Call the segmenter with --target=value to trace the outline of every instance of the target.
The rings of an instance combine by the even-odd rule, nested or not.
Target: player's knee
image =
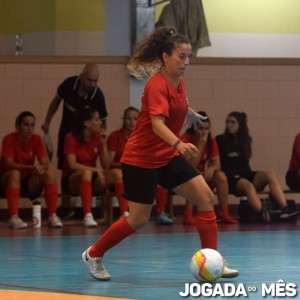
[[[214,194],[212,190],[209,190],[208,193],[208,197],[207,195],[208,200],[208,204],[212,206],[214,206],[214,202],[215,198]]]
[[[83,169],[82,175],[82,179],[84,180],[91,181],[92,177],[92,171],[90,170],[85,169],[84,171]]]
[[[147,216],[132,217],[129,213],[128,222],[129,226],[135,230],[141,229],[142,228],[148,223],[149,219],[149,217]]]
[[[120,169],[113,169],[112,172],[114,182],[121,182],[122,180],[122,173]]]
[[[21,172],[18,170],[11,170],[7,172],[7,183],[9,184],[13,183],[16,184],[20,183],[21,179]]]
[[[215,198],[213,192],[211,190],[207,190],[203,198],[203,195],[200,200],[199,198],[199,201],[197,201],[197,206],[198,210],[213,210],[214,208],[214,200]]]
[[[47,170],[45,174],[46,180],[48,182],[56,182],[57,179],[55,173],[53,171],[49,170]]]
[[[221,171],[217,171],[216,173],[215,171],[214,179],[216,182],[221,183],[227,183],[227,178],[225,174]]]

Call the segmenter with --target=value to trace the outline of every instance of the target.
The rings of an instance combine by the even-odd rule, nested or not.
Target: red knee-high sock
[[[157,212],[159,214],[165,211],[166,204],[167,200],[167,190],[161,187],[157,187],[155,193],[156,202]]]
[[[82,180],[80,184],[80,195],[82,203],[83,211],[83,213],[84,217],[87,213],[91,213],[91,206],[92,190],[92,186],[91,181],[86,180]]]
[[[184,211],[184,215],[191,217],[193,217],[193,207],[186,207]]]
[[[229,212],[229,211],[228,207],[220,207],[221,221],[224,223],[234,224],[238,223],[238,221],[232,217],[231,216]]]
[[[107,230],[90,249],[89,252],[90,257],[103,257],[105,252],[120,242],[127,237],[135,232],[129,225],[127,221],[127,218],[121,218],[110,226]]]
[[[199,211],[198,210],[196,223],[201,242],[201,248],[206,248],[217,249],[217,244],[218,228],[216,220],[216,216],[214,210],[210,211]]]
[[[122,215],[126,212],[128,211],[128,203],[127,201],[122,195],[124,191],[124,189],[123,182],[117,182],[116,184],[115,182],[114,188],[115,194],[117,198],[119,204],[120,214]]]
[[[58,198],[58,188],[56,183],[51,183],[53,184],[46,184],[44,190],[44,196],[47,207],[48,215],[50,217],[54,214],[56,213]]]
[[[11,217],[14,215],[18,215],[18,207],[20,196],[20,189],[18,188],[12,187],[8,187],[6,190],[6,196],[8,205],[9,215]]]

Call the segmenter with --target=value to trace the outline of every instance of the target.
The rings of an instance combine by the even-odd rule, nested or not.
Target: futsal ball
[[[208,282],[212,283],[217,281],[223,274],[225,263],[224,265],[224,260],[221,254],[217,251],[209,248],[205,248],[197,251],[192,257],[190,265],[190,269],[195,278],[200,281]]]

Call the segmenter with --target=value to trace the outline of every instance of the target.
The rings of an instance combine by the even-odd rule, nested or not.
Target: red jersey
[[[202,173],[206,170],[207,166],[207,162],[212,159],[219,156],[219,152],[218,145],[215,139],[213,138],[211,138],[211,148],[209,154],[207,144],[204,148],[201,154],[200,161],[199,159],[199,164],[197,165],[197,169]],[[189,143],[192,143],[192,139],[190,135],[189,134],[185,134],[182,138],[182,141]]]
[[[95,167],[97,159],[103,152],[102,144],[100,140],[100,136],[97,134],[93,134],[89,142],[79,142],[74,136],[71,132],[66,135],[64,142],[64,156],[69,155],[76,155],[76,161],[81,164],[91,167]],[[72,172],[68,166],[66,159],[64,159],[63,176]]]
[[[108,150],[115,152],[114,160],[112,161],[116,162],[120,162],[127,140],[124,133],[124,129],[122,128],[111,133],[108,138],[107,140],[107,144]]]
[[[144,89],[142,97],[142,104],[141,111],[138,118],[136,128],[128,140],[125,147],[121,162],[132,165],[145,168],[157,168],[165,165],[172,160],[175,156],[180,155],[178,151],[174,149],[153,132],[151,120],[151,116],[157,115],[161,115],[165,116],[165,125],[178,137],[182,127],[188,110],[188,106],[184,83],[182,78],[180,78],[178,86],[176,87],[160,73],[157,73],[149,79]]]
[[[46,148],[42,139],[38,134],[33,134],[29,141],[25,144],[21,141],[20,136],[18,132],[15,132],[8,134],[3,138],[2,145],[0,167],[0,174],[6,171],[4,163],[4,158],[8,158],[12,159],[16,163],[27,165],[34,165],[36,158],[41,159],[47,157],[47,153]],[[22,177],[28,176],[32,172],[28,171],[22,171]]]
[[[289,169],[289,171],[296,171],[300,169],[300,133],[298,133],[295,138],[292,151],[292,156],[290,160]]]

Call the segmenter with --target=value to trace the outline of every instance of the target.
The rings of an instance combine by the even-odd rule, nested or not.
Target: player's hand
[[[187,116],[188,119],[191,123],[205,121],[207,118],[207,116],[203,116],[195,112],[192,108],[188,107],[188,111]]]
[[[176,148],[179,152],[181,154],[187,158],[187,159],[196,158],[199,156],[199,152],[197,148],[197,147],[190,143],[188,143],[180,142]]]
[[[38,164],[36,165],[35,166],[35,173],[39,175],[41,175],[45,174],[45,170],[43,166],[39,164]]]
[[[188,111],[186,115],[185,120],[181,129],[179,136],[183,136],[181,135],[185,134],[186,130],[191,127],[191,126],[197,122],[201,122],[207,119],[207,116],[203,116],[195,112],[192,108],[188,107]]]
[[[102,128],[100,128],[98,132],[100,136],[101,143],[104,144],[106,143],[107,139],[107,134],[106,129]]]
[[[101,183],[103,183],[104,186],[106,184],[106,180],[105,171],[102,169],[97,169],[97,175]]]

